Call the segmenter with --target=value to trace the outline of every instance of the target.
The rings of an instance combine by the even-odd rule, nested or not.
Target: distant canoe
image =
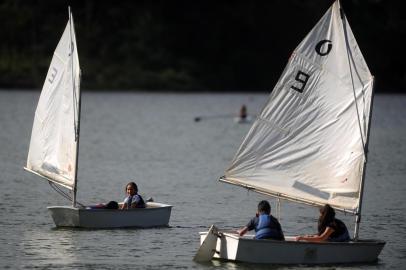
[[[233,119],[235,123],[242,124],[247,124],[252,122],[252,117],[248,116],[244,118],[240,117],[234,117],[234,119]]]

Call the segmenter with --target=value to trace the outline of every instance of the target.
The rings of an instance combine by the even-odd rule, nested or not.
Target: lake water
[[[174,206],[169,228],[100,230],[56,229],[46,206],[70,204],[53,191],[46,181],[24,171],[35,108],[39,97],[39,91],[0,91],[0,184],[0,269],[237,269],[270,268],[258,265],[214,261],[206,264],[195,263],[191,260],[199,246],[199,231],[205,231],[212,223],[223,229],[240,228],[254,215],[258,201],[267,197],[233,186],[216,181],[223,173],[249,128],[250,124],[235,124],[230,117],[202,118],[200,122],[193,121],[196,116],[218,116],[236,113],[243,102],[247,105],[249,113],[256,114],[267,100],[267,95],[246,93],[232,94],[187,94],[101,93],[84,91],[82,102],[81,142],[78,175],[79,179],[78,200],[83,203],[94,203],[123,199],[125,183],[133,179],[137,182],[142,195]],[[364,201],[360,238],[375,238],[388,241],[377,263],[370,265],[317,267],[323,269],[403,269],[406,262],[406,231],[405,204],[406,184],[406,95],[377,95],[375,99],[370,144],[369,162],[367,168]],[[315,232],[317,209],[283,201],[280,220],[286,235]],[[353,229],[354,217],[338,213],[338,217],[342,219]],[[277,269],[306,269],[305,265],[279,268]],[[270,199],[273,209],[276,209],[276,200]]]

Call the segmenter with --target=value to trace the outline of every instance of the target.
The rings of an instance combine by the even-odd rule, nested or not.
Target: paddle
[[[226,114],[224,115],[219,115],[203,116],[198,116],[193,119],[195,120],[193,121],[198,122],[202,120],[215,119],[220,118],[224,118],[235,117],[235,115],[233,114]]]
[[[211,260],[215,252],[217,242],[218,232],[218,228],[213,225],[212,225],[207,233],[207,234],[195,255],[193,260],[197,262],[206,262]]]
[[[248,115],[247,113],[247,109],[245,105],[243,104],[240,109],[238,116],[234,114],[215,115],[209,116],[198,116],[194,118],[194,121],[197,122],[201,121],[203,119],[223,118],[234,117],[238,117],[243,120],[247,119]]]

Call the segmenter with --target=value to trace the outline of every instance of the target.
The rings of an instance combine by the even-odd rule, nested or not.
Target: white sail
[[[71,13],[70,18],[62,36],[55,51],[44,83],[35,114],[27,162],[26,169],[70,189],[74,189],[76,178],[76,168],[78,133],[80,85],[80,71],[73,20]]]
[[[365,160],[364,149],[366,142],[372,94],[373,79],[345,17],[341,19],[339,4],[337,0],[295,50],[264,108],[251,128],[226,172],[223,181],[251,188],[259,192],[307,203],[319,205],[327,203],[339,209],[355,213],[359,205],[361,184]]]

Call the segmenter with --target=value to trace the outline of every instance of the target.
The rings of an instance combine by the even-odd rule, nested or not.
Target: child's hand
[[[295,239],[295,241],[300,241],[301,240],[301,236],[296,236]]]

